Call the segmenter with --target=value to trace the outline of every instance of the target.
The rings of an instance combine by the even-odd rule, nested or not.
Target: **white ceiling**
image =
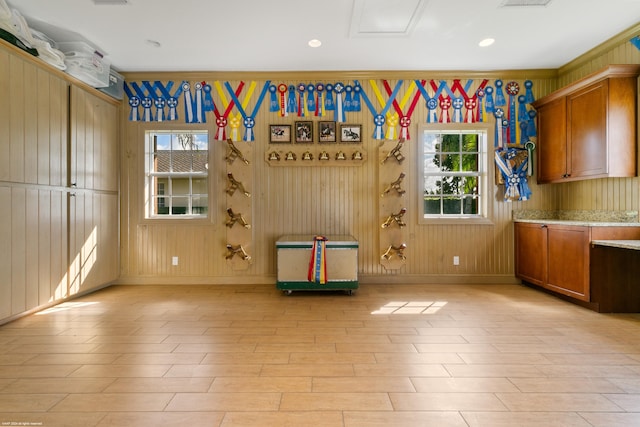
[[[522,69],[558,68],[601,43],[640,22],[640,0],[552,0],[547,6],[503,7],[504,0],[182,0],[128,0],[126,5],[96,5],[93,0],[5,0],[26,17],[31,27],[39,29],[58,41],[87,40],[106,53],[114,68],[123,71],[316,71],[375,70],[463,70],[474,71]],[[477,43],[488,36],[497,40],[491,47],[481,48]],[[311,39],[321,39],[322,47],[310,48],[306,43]],[[161,47],[153,47],[148,40],[158,41]]]

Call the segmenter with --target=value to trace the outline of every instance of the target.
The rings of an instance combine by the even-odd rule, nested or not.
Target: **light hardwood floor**
[[[85,426],[437,426],[640,426],[640,315],[602,315],[526,287],[514,285],[398,285],[362,284],[356,294],[298,292],[286,297],[272,286],[114,286],[0,327],[0,425]]]

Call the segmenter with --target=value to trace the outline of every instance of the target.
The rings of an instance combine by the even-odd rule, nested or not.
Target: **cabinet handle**
[[[545,224],[542,224],[541,227],[542,228],[546,228],[549,227]]]
[[[76,193],[70,193],[70,195],[69,193],[70,197],[75,197],[76,195]]]

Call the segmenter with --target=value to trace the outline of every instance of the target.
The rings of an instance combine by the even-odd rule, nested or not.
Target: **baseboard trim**
[[[461,275],[360,275],[358,279],[360,284],[520,284],[519,280],[512,275],[488,275],[465,274]],[[178,276],[164,277],[155,276],[151,277],[122,277],[113,283],[120,285],[237,285],[250,285],[263,284],[276,286],[276,276],[266,275],[265,276],[221,277],[182,277]]]

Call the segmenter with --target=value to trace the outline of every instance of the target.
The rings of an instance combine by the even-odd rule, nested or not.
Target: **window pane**
[[[470,131],[455,130],[456,124],[451,123],[450,129],[442,130],[424,130],[422,134],[421,145],[422,160],[421,195],[423,199],[423,216],[450,216],[458,218],[465,216],[483,216],[483,207],[482,197],[487,197],[482,192],[482,186],[487,184],[484,172],[487,166],[480,163],[487,161],[487,156],[482,152],[486,145],[487,130],[482,129]]]
[[[454,197],[448,197],[443,200],[443,213],[451,215],[459,215],[461,212],[461,202],[460,198]]]
[[[465,177],[462,182],[462,193],[464,194],[473,195],[477,195],[478,193],[478,177],[474,176],[472,177]]]
[[[197,215],[206,216],[208,209],[208,162],[209,152],[208,133],[204,131],[151,131],[146,133],[146,145],[145,152],[148,158],[145,162],[147,175],[146,186],[144,194],[149,199],[144,201],[147,208],[146,216]],[[194,210],[192,196],[196,194],[196,207]]]
[[[460,170],[464,172],[476,172],[478,169],[478,158],[477,154],[465,154],[461,156],[462,162]]]
[[[463,152],[477,152],[478,150],[478,135],[476,134],[463,134],[462,137],[463,144],[462,149]]]
[[[440,207],[441,197],[424,197],[424,213],[432,215],[441,215],[441,205]]]
[[[187,214],[188,212],[188,206],[189,198],[187,197],[172,197],[172,206],[171,210],[172,214]]]
[[[197,194],[206,195],[207,193],[207,179],[198,178],[194,178],[193,180],[192,178],[192,192],[194,195]]]
[[[463,214],[470,215],[474,215],[478,213],[478,201],[477,197],[465,197],[463,200]]]
[[[425,135],[424,140],[424,146],[423,150],[425,153],[432,152],[430,153],[435,152],[440,141],[439,135],[431,133]]]
[[[192,204],[193,214],[206,214],[208,210],[208,198],[205,194],[205,196],[193,196],[192,199]]]

